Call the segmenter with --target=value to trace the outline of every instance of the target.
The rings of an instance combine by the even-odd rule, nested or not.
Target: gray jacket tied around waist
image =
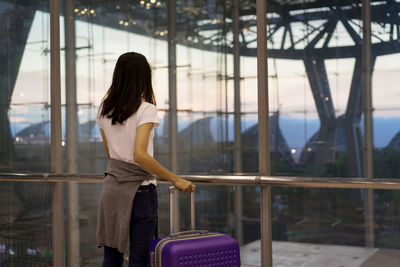
[[[154,179],[154,175],[146,171],[140,166],[136,164],[114,159],[109,159],[107,167],[101,195],[99,205],[97,232],[97,239],[98,247],[105,246],[116,248],[123,254],[129,240],[129,228],[133,201],[137,190],[144,180],[149,180]]]
[[[141,182],[144,180],[149,180],[154,179],[154,175],[146,171],[140,166],[136,164],[114,159],[111,158],[108,162],[107,168],[103,174],[108,175],[114,176],[117,182]]]

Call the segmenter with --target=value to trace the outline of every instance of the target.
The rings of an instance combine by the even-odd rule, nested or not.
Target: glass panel
[[[52,187],[52,183],[26,182],[0,182],[0,266],[52,266],[52,210],[51,212]]]
[[[361,5],[341,2],[330,6],[314,1],[286,2],[274,1],[277,5],[268,5],[268,37],[270,118],[271,166],[273,175],[363,177],[362,151],[363,141],[362,134],[361,53],[362,30],[361,25]]]
[[[255,129],[249,129],[256,124],[257,98],[257,90],[255,46],[255,1],[224,1],[177,1],[177,13],[176,36],[178,41],[177,52],[177,80],[178,136],[178,151],[179,157],[177,169],[180,173],[230,173],[253,172],[257,171],[257,166],[253,166],[251,161],[255,158],[248,159],[242,155],[256,151],[253,143],[251,149],[247,148],[248,135],[254,137],[256,133]],[[181,131],[179,125],[185,125]],[[237,9],[237,18],[234,16]],[[186,155],[184,160],[180,159]],[[190,16],[186,11],[190,11]]]
[[[13,3],[16,1],[1,1],[0,6],[0,36],[1,40],[0,59],[2,63],[0,69],[0,172],[14,172],[18,171],[29,172],[48,172],[50,160],[49,155],[50,130],[49,89],[50,61],[49,46],[49,26],[48,1],[35,1],[32,5],[23,2]]]
[[[153,69],[153,84],[159,109],[164,109],[163,104],[168,95],[167,64],[167,53],[166,40],[164,34],[160,35],[159,27],[165,24],[166,4],[162,1],[149,2],[137,1],[130,3],[117,2],[113,1],[87,4],[72,0],[64,0],[62,14],[66,14],[71,20],[64,20],[64,16],[61,17],[61,47],[67,47],[61,51],[62,81],[62,95],[64,132],[64,171],[71,172],[103,172],[106,165],[106,156],[102,142],[100,132],[95,122],[95,116],[100,103],[110,85],[116,61],[121,54],[129,51],[133,51],[144,54]],[[162,18],[163,22],[159,24],[154,22],[155,17]],[[157,127],[157,136],[161,133],[163,129]],[[163,119],[161,110],[159,116]]]
[[[65,266],[83,266],[101,266],[103,255],[103,249],[97,248],[97,233],[98,207],[102,186],[100,183],[70,183],[64,183],[65,196],[64,194],[65,217],[66,259],[68,264]],[[73,244],[74,248],[72,248],[67,244]],[[72,198],[78,196],[76,199]]]
[[[273,262],[278,266],[371,266],[379,266],[383,264],[388,267],[397,266],[400,262],[398,258],[400,254],[400,237],[396,214],[399,203],[399,192],[394,190],[374,190],[375,208],[374,226],[376,239],[374,248],[366,248],[365,221],[365,194],[363,190],[343,189],[325,189],[291,188],[275,187],[272,195],[273,243]]]
[[[388,49],[380,48],[377,53],[384,55],[376,57],[372,81],[373,99],[373,123],[374,153],[374,177],[400,178],[400,169],[398,164],[400,157],[400,109],[398,108],[400,99],[398,88],[395,86],[398,72],[400,66],[399,61],[400,57],[399,53],[394,53]],[[376,30],[378,36],[388,42],[394,42],[388,40],[388,29],[385,31]],[[373,24],[373,29],[377,28],[381,30],[381,26]]]
[[[176,18],[167,18],[167,4],[175,1],[98,2],[84,3],[72,0],[64,0],[62,13],[67,19],[61,18],[61,47],[65,48],[61,55],[63,98],[63,118],[65,131],[63,168],[67,172],[103,172],[106,165],[106,159],[99,131],[94,121],[97,109],[110,83],[115,63],[119,55],[128,51],[136,51],[144,54],[153,68],[153,86],[155,91],[161,124],[156,130],[154,156],[165,166],[181,174],[210,173],[257,172],[257,143],[246,144],[246,135],[255,140],[256,133],[257,111],[255,11],[255,1],[238,1],[237,15],[239,19],[233,19],[234,13],[233,2],[185,1],[176,1],[175,6]],[[177,145],[176,166],[172,164],[170,126],[172,115],[169,108],[177,108]],[[66,201],[71,210],[79,210],[81,192],[78,185],[69,184]],[[174,22],[176,46],[176,58],[168,59],[168,39],[173,33],[173,29],[168,27],[168,19]],[[79,244],[74,245],[75,236],[66,243],[67,255],[75,255]],[[237,233],[249,231],[242,227],[254,227],[240,218],[240,212],[237,221]],[[241,200],[245,188],[238,188],[229,192],[221,191],[222,197],[234,193],[237,199]],[[170,106],[169,91],[176,88],[177,107]],[[221,222],[216,222],[215,229],[232,232],[233,230],[222,226]],[[169,68],[176,66],[176,86],[173,77],[169,73]],[[234,104],[235,94],[235,87],[240,96],[236,109]],[[240,62],[235,74],[233,53]],[[248,237],[241,233],[243,241],[250,242]],[[239,44],[234,44],[234,34],[239,38]],[[251,157],[244,159],[244,153],[251,153]],[[238,201],[236,205],[241,209],[244,204]],[[238,52],[234,52],[234,48],[240,48]],[[68,224],[78,222],[72,222],[69,217]],[[72,95],[76,92],[76,98]]]
[[[50,141],[49,78],[50,74],[49,33],[49,1],[36,1],[28,3],[24,1],[0,1],[0,145],[0,172],[49,172],[50,166]],[[52,189],[51,184],[45,183],[0,182],[0,266],[52,266],[52,246],[51,209]]]
[[[103,173],[107,163],[106,156],[99,129],[95,121],[95,117],[102,99],[110,85],[116,61],[120,55],[126,52],[134,51],[145,55],[152,68],[153,86],[160,112],[159,117],[163,126],[163,112],[165,100],[168,96],[168,72],[166,30],[166,1],[85,1],[63,0],[60,26],[61,47],[66,49],[61,50],[63,122],[64,133],[63,138],[63,167],[65,172],[78,173]],[[104,251],[96,247],[97,208],[101,189],[101,184],[83,184],[69,183],[65,185],[66,261],[67,266],[79,266],[85,264],[100,265]],[[160,154],[160,161],[163,163],[164,141],[162,127],[157,127],[155,141],[155,155]]]

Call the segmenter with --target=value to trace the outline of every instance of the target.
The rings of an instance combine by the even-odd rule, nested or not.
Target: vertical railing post
[[[61,146],[62,139],[61,122],[61,98],[60,75],[60,34],[59,23],[60,9],[59,0],[50,0],[50,62],[51,70],[50,74],[51,94],[51,172],[55,173],[59,173],[62,171],[61,164],[62,159]],[[53,266],[60,267],[64,266],[64,224],[63,201],[63,191],[61,182],[55,182],[53,186],[52,215]]]
[[[269,132],[269,118],[268,85],[267,52],[267,21],[266,17],[267,11],[267,0],[256,0],[257,18],[257,71],[258,93],[258,130],[259,152],[259,173],[266,176],[270,175],[270,155]],[[261,267],[272,267],[272,237],[271,214],[271,186],[261,186],[260,204],[261,222]]]
[[[177,88],[176,65],[176,0],[167,0],[168,18],[168,70],[169,92],[169,96],[168,100],[169,104],[168,116],[169,122],[169,131],[170,147],[169,151],[170,155],[170,167],[172,172],[176,173],[178,169],[177,166],[177,135],[178,137],[177,128]],[[178,193],[174,198],[175,205],[176,209],[175,216],[175,225],[176,227],[175,231],[178,231],[179,225],[179,216]]]
[[[362,0],[362,7],[363,29],[362,56],[362,67],[363,83],[364,131],[364,177],[369,178],[373,178],[373,138],[372,115],[372,97],[371,74],[372,51],[371,46],[371,19],[370,0]],[[366,247],[374,247],[374,206],[373,189],[366,189],[364,194],[365,198],[365,221],[366,243]]]
[[[241,79],[240,75],[240,48],[239,35],[240,33],[239,16],[240,7],[239,0],[234,0],[232,6],[233,32],[233,58],[234,74],[233,78],[234,82],[234,173],[242,173],[241,145],[241,104],[240,83]],[[241,246],[243,243],[243,224],[242,219],[243,215],[242,200],[243,202],[242,191],[242,186],[238,184],[235,188],[235,203],[236,225],[236,238]]]

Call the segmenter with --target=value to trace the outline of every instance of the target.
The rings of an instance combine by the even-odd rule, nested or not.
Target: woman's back
[[[154,128],[159,125],[156,106],[150,103],[143,101],[138,110],[121,124],[119,123],[112,125],[112,119],[105,116],[99,117],[100,112],[99,112],[96,119],[99,127],[103,130],[107,140],[110,157],[116,159],[132,163],[136,163],[133,158],[134,152],[134,146],[137,128],[144,123],[153,123],[154,126],[150,133],[147,149],[147,153],[153,156],[153,150]]]

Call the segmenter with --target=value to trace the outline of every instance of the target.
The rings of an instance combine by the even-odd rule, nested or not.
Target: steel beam
[[[345,115],[342,121],[345,132],[346,140],[346,146],[349,170],[349,175],[353,177],[363,177],[364,170],[362,144],[363,141],[359,124],[360,124],[362,113],[363,98],[362,77],[362,63],[361,52],[356,57],[350,91]],[[373,69],[376,57],[372,57],[371,64],[371,75]]]
[[[335,119],[335,113],[332,99],[330,89],[329,82],[327,74],[325,67],[324,59],[317,57],[313,57],[308,54],[304,59],[304,63],[309,81],[312,92],[317,109],[319,117],[322,122]]]
[[[320,120],[321,123],[315,153],[314,176],[321,176],[323,173],[324,167],[327,162],[333,160],[335,152],[332,149],[334,142],[335,134],[337,125],[333,103],[330,90],[329,82],[323,58],[319,58],[310,56],[305,56],[304,62],[310,85]]]

